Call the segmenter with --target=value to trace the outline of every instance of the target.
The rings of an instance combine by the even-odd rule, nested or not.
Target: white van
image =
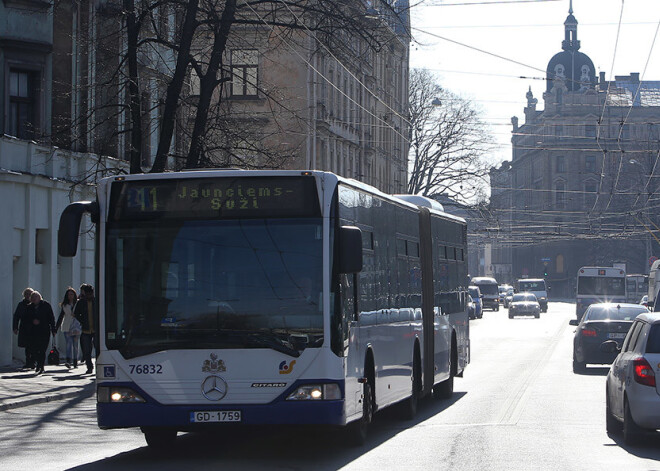
[[[483,309],[489,308],[495,311],[499,311],[499,290],[497,281],[491,277],[476,277],[471,280],[471,284],[479,287],[482,297]]]
[[[546,284],[544,279],[526,279],[517,279],[517,286],[518,292],[527,292],[535,295],[540,305],[542,312],[547,312],[548,306],[548,297]]]

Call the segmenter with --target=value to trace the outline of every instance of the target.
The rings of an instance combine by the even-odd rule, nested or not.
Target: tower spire
[[[569,15],[572,15],[573,13],[572,0],[570,0],[569,7]]]

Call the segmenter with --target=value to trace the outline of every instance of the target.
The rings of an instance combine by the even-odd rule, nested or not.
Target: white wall
[[[9,137],[0,137],[0,213],[4,222],[0,226],[0,311],[0,365],[11,364],[12,358],[24,360],[24,350],[17,347],[17,339],[12,330],[12,320],[14,309],[20,300],[23,289],[28,286],[40,291],[45,300],[52,304],[56,318],[59,312],[58,305],[67,286],[71,285],[77,290],[82,282],[94,283],[94,250],[93,233],[83,230],[91,226],[89,219],[85,221],[77,255],[72,259],[61,259],[57,254],[57,229],[61,212],[70,201],[95,199],[94,177],[117,173],[118,168],[128,168],[125,162],[109,158],[100,158],[95,155],[68,152]],[[37,263],[37,230],[43,233],[45,244],[41,247],[42,263]],[[65,342],[60,338],[58,342],[63,348]]]

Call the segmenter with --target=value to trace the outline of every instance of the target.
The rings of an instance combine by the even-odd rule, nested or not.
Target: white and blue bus
[[[75,256],[82,215],[88,212],[96,224],[100,345],[96,368],[98,425],[103,429],[141,427],[150,446],[165,447],[174,442],[178,432],[250,424],[309,424],[347,426],[349,438],[362,443],[374,411],[396,404],[408,417],[415,414],[418,399],[429,393],[445,398],[453,394],[454,377],[461,376],[469,360],[465,220],[432,208],[419,206],[334,174],[314,171],[241,171],[225,170],[118,176],[100,180],[96,201],[71,203],[61,216],[58,240],[60,256]]]
[[[617,303],[626,303],[626,274],[624,270],[620,268],[610,267],[583,267],[578,270],[577,277],[576,304],[576,316],[579,321],[589,305],[596,303],[608,302]]]

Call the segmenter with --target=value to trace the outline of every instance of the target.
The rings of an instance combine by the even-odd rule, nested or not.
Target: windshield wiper
[[[286,341],[269,331],[257,331],[248,333],[245,340],[253,344],[266,347],[296,358],[300,356],[301,352],[292,346],[290,342]]]

